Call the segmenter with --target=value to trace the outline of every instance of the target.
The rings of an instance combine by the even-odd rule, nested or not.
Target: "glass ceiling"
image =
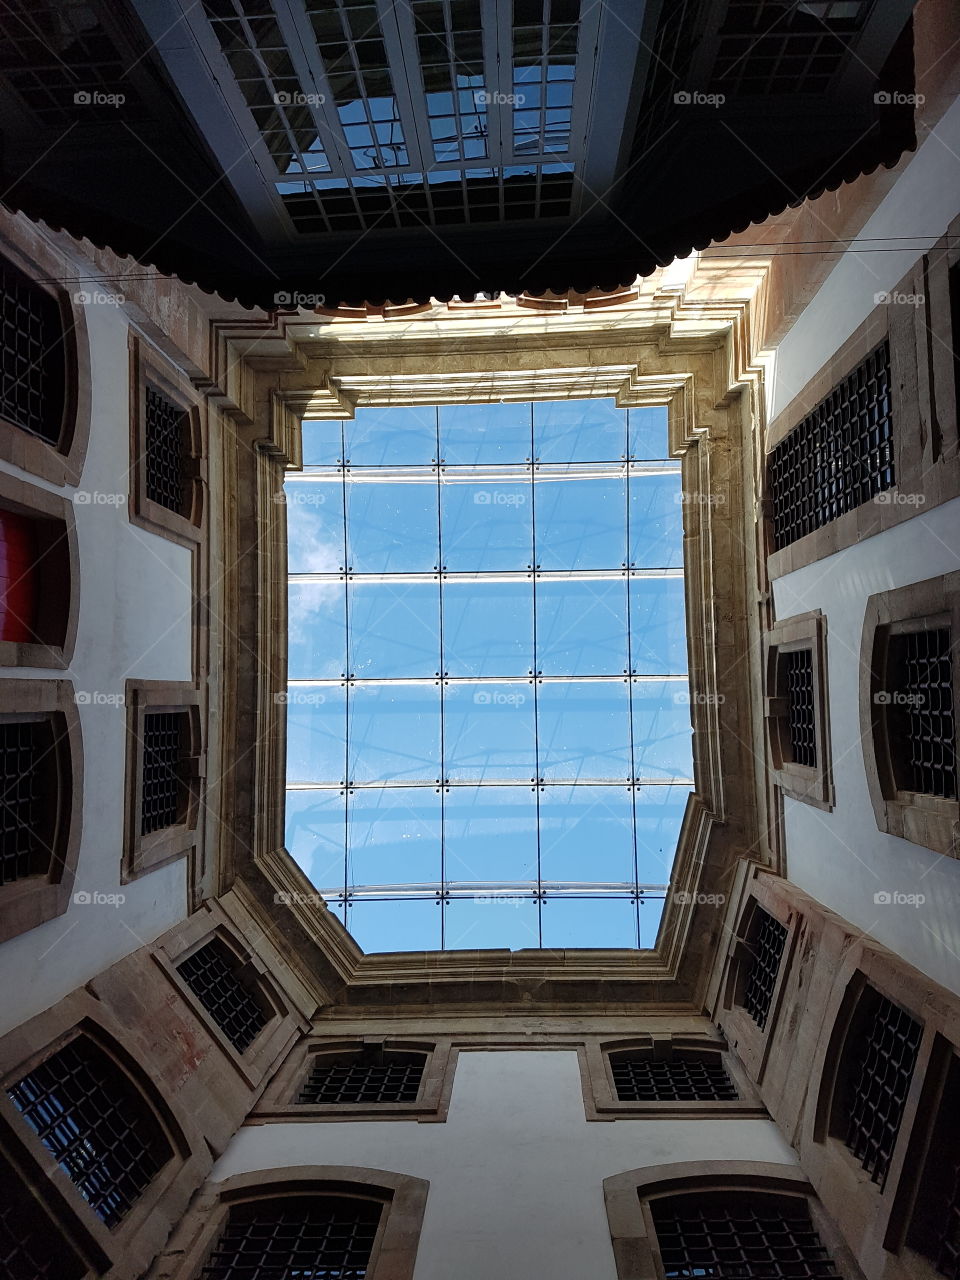
[[[653,947],[693,772],[686,653],[679,461],[668,459],[665,408],[618,409],[611,399],[563,402],[358,409],[355,421],[303,423],[304,470],[286,483],[289,560],[289,634],[287,848],[365,951],[480,948]]]

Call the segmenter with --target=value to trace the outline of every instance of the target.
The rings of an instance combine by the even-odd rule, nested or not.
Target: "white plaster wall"
[[[826,614],[829,710],[836,803],[832,813],[785,799],[786,872],[791,881],[949,989],[960,993],[960,862],[878,831],[868,791],[859,726],[860,644],[867,597],[960,568],[960,499],[956,499],[774,582],[774,597],[777,620],[818,608]],[[925,896],[920,905],[875,902],[877,892]]]
[[[592,1122],[585,1121],[577,1056],[573,1051],[465,1052],[459,1056],[448,1119],[445,1124],[394,1122],[281,1123],[241,1128],[212,1172],[214,1181],[260,1169],[323,1164],[368,1167],[428,1179],[430,1186],[414,1280],[531,1280],[617,1280],[602,1190],[603,1179],[638,1167],[689,1160],[738,1159],[793,1165],[797,1159],[772,1122],[763,1120],[687,1120]]]
[[[767,413],[770,421],[780,413],[874,309],[877,292],[891,291],[923,253],[944,234],[950,221],[960,212],[960,104],[957,100],[921,144],[906,169],[858,235],[862,246],[888,250],[900,241],[910,247],[902,252],[871,252],[852,249],[843,256],[766,364]],[[818,202],[823,221],[818,235],[827,241],[836,237],[823,201]]]
[[[84,787],[83,828],[75,890],[125,896],[120,905],[71,903],[67,913],[0,946],[1,1033],[48,1007],[116,961],[168,929],[186,915],[186,862],[181,860],[125,885],[120,885],[126,712],[121,699],[127,678],[191,680],[191,557],[188,550],[130,523],[127,510],[129,453],[129,374],[126,317],[116,305],[91,303],[85,307],[92,364],[92,427],[81,483],[63,492],[73,495],[78,537],[81,586],[78,634],[73,662],[68,672],[21,668],[2,670],[0,678],[71,679],[77,694],[90,696],[79,708],[83,745]],[[55,491],[54,487],[2,463],[12,475]],[[76,501],[76,493],[90,495],[89,501]]]

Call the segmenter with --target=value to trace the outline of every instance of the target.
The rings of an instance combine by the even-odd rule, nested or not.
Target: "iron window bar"
[[[345,1197],[316,1195],[283,1197],[237,1205],[230,1210],[227,1222],[200,1274],[206,1280],[278,1280],[282,1277],[301,1277],[308,1280],[365,1280],[382,1210],[380,1203]]]
[[[54,446],[59,443],[64,409],[65,379],[64,327],[60,307],[56,299],[5,260],[0,258],[0,408],[0,418]]]
[[[739,1096],[719,1057],[703,1058],[674,1052],[670,1058],[657,1059],[648,1054],[610,1056],[610,1067],[618,1100],[629,1102],[664,1101],[735,1101]]]
[[[415,1102],[418,1097],[425,1064],[425,1056],[396,1053],[376,1047],[362,1049],[345,1062],[341,1055],[316,1055],[296,1101],[304,1105],[335,1104],[373,1104]]]
[[[817,752],[813,655],[811,649],[799,649],[786,652],[781,656],[785,666],[787,693],[787,723],[789,743],[793,762],[802,766],[815,768],[817,764]]]
[[[776,551],[780,550],[893,487],[895,480],[889,344],[885,340],[823,399],[771,452],[768,459],[768,481]]]
[[[839,1280],[839,1273],[810,1219],[809,1210],[799,1201],[788,1206],[780,1202],[750,1204],[755,1194],[740,1193],[735,1203],[699,1203],[690,1196],[691,1203],[651,1202],[657,1240],[666,1280]]]
[[[949,626],[894,634],[889,637],[886,702],[883,706],[888,731],[887,735],[897,787],[904,790],[952,799],[958,796],[958,784],[953,669],[952,635]]]
[[[0,886],[46,871],[52,858],[51,839],[54,832],[49,816],[57,807],[57,798],[52,785],[56,781],[53,734],[49,721],[0,721],[0,861]]]
[[[861,1022],[862,1042],[852,1047],[858,1051],[846,1101],[846,1121],[845,1144],[875,1182],[884,1187],[897,1138],[922,1036],[922,1025],[885,997],[869,989],[869,1005]]]
[[[189,412],[148,383],[145,387],[144,438],[145,485],[148,499],[179,515],[184,515],[187,492],[185,469]]]
[[[8,1280],[79,1280],[87,1273],[87,1269],[41,1206],[41,1200],[32,1193],[21,1175],[4,1156],[0,1156],[0,1180],[5,1190],[0,1206],[0,1273]]]
[[[267,1015],[240,976],[240,962],[220,939],[213,939],[193,953],[177,966],[179,973],[214,1021],[238,1051],[244,1052],[267,1023]]]
[[[743,999],[744,1006],[759,1028],[763,1031],[767,1021],[787,936],[787,929],[764,910],[758,907],[754,911],[754,922],[751,928],[753,939],[746,944],[751,957],[747,973]]]
[[[34,1068],[8,1090],[12,1102],[106,1226],[115,1227],[127,1214],[174,1152],[154,1113],[133,1083],[109,1056],[88,1037],[80,1035]]]
[[[182,821],[183,774],[185,751],[185,715],[180,712],[149,712],[144,715],[142,734],[141,835],[147,835]]]

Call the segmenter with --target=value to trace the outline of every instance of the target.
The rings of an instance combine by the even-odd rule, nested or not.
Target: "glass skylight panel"
[[[364,949],[653,945],[692,777],[690,709],[687,688],[679,463],[667,457],[665,410],[619,410],[612,401],[365,409],[345,423],[304,423],[304,472],[285,484],[289,552],[288,849]]]
[[[513,127],[514,149],[517,154],[564,153],[570,149],[580,6],[579,0],[514,0],[513,13],[514,72],[513,83]]]

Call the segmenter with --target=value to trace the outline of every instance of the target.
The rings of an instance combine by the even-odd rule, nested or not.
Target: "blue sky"
[[[287,847],[366,951],[447,948],[653,946],[692,774],[686,659],[679,462],[666,458],[666,409],[619,410],[611,400],[579,402],[359,409],[354,421],[304,423],[304,471],[286,484],[290,568]]]

